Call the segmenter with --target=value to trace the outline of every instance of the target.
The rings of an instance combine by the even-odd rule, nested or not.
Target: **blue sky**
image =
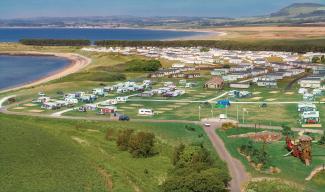
[[[22,18],[47,16],[51,17],[60,16],[99,16],[122,15],[145,16],[204,16],[227,17],[237,17],[263,15],[268,14],[293,3],[321,3],[325,4],[325,0],[0,0],[0,19],[11,18]]]

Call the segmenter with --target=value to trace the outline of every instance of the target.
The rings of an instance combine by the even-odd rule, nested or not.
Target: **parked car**
[[[123,115],[119,116],[119,121],[128,121],[131,119],[126,115]]]

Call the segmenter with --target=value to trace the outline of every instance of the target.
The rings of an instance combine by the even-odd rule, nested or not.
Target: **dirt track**
[[[231,192],[240,192],[242,187],[245,183],[249,181],[250,177],[248,173],[246,171],[242,163],[237,159],[233,158],[227,150],[221,138],[216,134],[215,130],[218,125],[216,124],[211,124],[211,127],[204,127],[204,129],[220,158],[226,162],[228,166],[229,171],[232,178],[231,182],[230,183],[230,188]]]

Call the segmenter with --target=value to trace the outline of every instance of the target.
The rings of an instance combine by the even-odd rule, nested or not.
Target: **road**
[[[232,179],[230,183],[230,188],[231,192],[240,192],[243,185],[243,184],[247,183],[250,179],[250,177],[242,163],[237,159],[233,158],[227,150],[221,138],[215,132],[216,128],[220,128],[222,123],[210,122],[208,123],[212,125],[209,127],[204,126],[204,129],[210,140],[214,148],[218,154],[221,159],[226,162]]]

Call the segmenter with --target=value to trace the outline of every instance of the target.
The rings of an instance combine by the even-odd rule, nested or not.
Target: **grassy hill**
[[[137,191],[146,192],[159,191],[159,186],[165,178],[170,168],[172,168],[171,158],[173,151],[173,147],[181,142],[185,144],[202,142],[211,151],[213,150],[211,144],[201,128],[193,125],[194,131],[187,130],[184,124],[168,123],[137,123],[105,122],[57,120],[29,117],[0,115],[0,183],[1,187],[0,191],[13,192],[62,191],[109,191],[126,192]],[[118,130],[129,128],[136,130],[154,133],[157,139],[156,149],[159,154],[149,158],[133,158],[128,152],[118,150],[115,141],[106,139],[106,134],[108,129]],[[218,162],[218,165],[224,166],[223,162]]]
[[[325,9],[325,5],[313,3],[295,3],[278,11],[278,12],[271,14],[272,17],[300,17],[304,16],[311,15],[314,13],[319,13],[320,16],[324,16],[325,16],[324,12],[323,15],[320,14],[321,12],[319,11],[324,11]]]

